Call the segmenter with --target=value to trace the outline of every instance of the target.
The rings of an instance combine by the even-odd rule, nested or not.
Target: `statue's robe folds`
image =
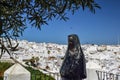
[[[81,80],[87,77],[86,74],[86,68],[85,57],[81,48],[79,40],[77,35],[73,34],[71,35],[69,35],[68,38],[68,43],[69,41],[69,37],[73,37],[74,46],[74,50],[72,53],[69,49],[69,45],[68,44],[68,48],[66,52],[65,57],[62,64],[60,71],[61,76],[63,79],[64,80],[68,80],[66,79],[71,80]]]

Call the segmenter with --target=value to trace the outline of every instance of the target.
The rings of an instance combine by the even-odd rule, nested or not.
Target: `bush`
[[[32,79],[30,80],[56,80],[54,78],[41,72],[38,70],[36,70],[30,67],[26,67],[26,68],[29,72],[30,70],[31,76]]]

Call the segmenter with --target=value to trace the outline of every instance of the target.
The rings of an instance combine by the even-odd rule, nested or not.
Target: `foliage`
[[[100,8],[98,4],[93,0],[0,0],[0,20],[1,26],[0,24],[1,29],[0,30],[1,34],[0,35],[5,31],[11,31],[12,29],[13,36],[19,36],[19,32],[21,35],[24,29],[25,29],[26,21],[30,23],[32,25],[40,29],[41,27],[41,25],[48,24],[47,21],[52,20],[55,18],[66,21],[68,18],[67,16],[66,18],[67,11],[69,11],[73,13],[73,15],[75,11],[80,9],[82,7],[83,11],[85,8],[89,8],[94,14],[95,12],[95,7]]]
[[[2,72],[6,70],[8,68],[13,65],[12,63],[4,62],[0,62],[0,72]]]
[[[33,69],[30,67],[26,67],[26,69],[30,71],[32,75],[30,76],[32,76],[32,80],[56,80],[54,78],[45,74],[44,74],[38,70]]]
[[[48,50],[48,54],[50,54],[50,50]]]

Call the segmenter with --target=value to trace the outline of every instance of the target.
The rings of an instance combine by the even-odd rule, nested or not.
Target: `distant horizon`
[[[29,42],[42,43],[50,43],[63,45],[68,45],[67,41],[66,43],[53,42],[49,42],[41,41],[33,41],[25,40]],[[85,42],[87,43],[81,43],[81,45],[88,45],[86,44],[90,45],[88,44],[93,45],[93,44],[96,45],[120,45],[120,44],[116,43],[117,44],[113,44],[101,43],[91,43]],[[17,39],[21,41],[24,39]]]

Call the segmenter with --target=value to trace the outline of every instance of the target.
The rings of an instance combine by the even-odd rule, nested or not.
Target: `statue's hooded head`
[[[78,36],[75,34],[70,34],[72,35],[68,35],[68,49],[71,49],[80,47],[80,44]]]
[[[68,51],[74,49],[72,50],[78,51],[75,53],[79,56],[76,56],[80,58],[80,54],[82,53],[82,49],[81,48],[79,39],[77,35],[75,34],[70,34],[72,35],[68,35],[68,47],[67,52],[69,55],[69,52]]]

